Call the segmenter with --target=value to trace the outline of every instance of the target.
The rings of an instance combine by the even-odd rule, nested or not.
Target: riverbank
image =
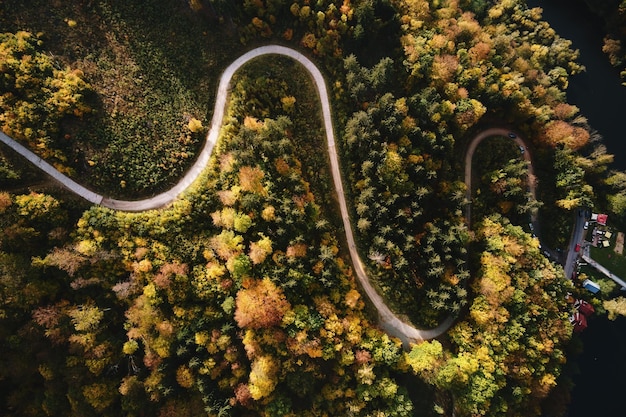
[[[567,92],[568,101],[580,108],[581,112],[588,120],[590,125],[601,134],[609,152],[615,156],[614,167],[621,170],[626,170],[626,142],[623,138],[624,134],[623,120],[626,113],[626,87],[622,86],[618,70],[610,65],[608,58],[602,51],[603,35],[601,19],[591,14],[581,0],[526,0],[529,7],[543,7],[543,16],[559,35],[573,42],[572,47],[580,51],[579,62],[586,67],[586,71],[571,78]]]
[[[601,134],[608,151],[615,156],[613,167],[622,170],[626,169],[626,142],[622,138],[624,129],[623,124],[626,106],[626,87],[622,86],[618,71],[610,65],[607,57],[602,51],[603,33],[601,19],[591,14],[581,0],[527,0],[529,7],[543,7],[543,16],[561,37],[572,40],[572,47],[580,51],[579,62],[586,66],[586,72],[572,77],[567,93],[568,101],[580,108],[581,112],[588,120],[590,125]],[[570,359],[578,365],[579,372],[574,378],[574,387],[567,417],[587,417],[591,416],[618,417],[626,413],[622,398],[623,388],[614,382],[621,380],[626,371],[626,318],[621,317],[613,322],[604,316],[594,318],[581,336],[584,349],[580,356]]]
[[[610,321],[604,317],[597,317],[589,322],[589,326],[584,332],[581,337],[585,349],[576,360],[580,373],[574,379],[575,386],[572,392],[572,399],[569,409],[568,417],[588,417],[592,416],[613,417],[618,417],[626,415],[626,407],[623,400],[624,389],[621,383],[626,372],[626,362],[623,357],[626,350],[626,318],[620,317],[614,321]]]

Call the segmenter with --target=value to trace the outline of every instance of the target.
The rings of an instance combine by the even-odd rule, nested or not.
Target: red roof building
[[[594,306],[584,300],[576,300],[574,304],[574,306],[578,311],[579,312],[586,317],[588,317],[595,312]]]
[[[574,332],[581,332],[585,329],[587,328],[587,321],[585,316],[577,311],[570,316],[570,322],[573,324],[574,328]]]
[[[606,214],[597,214],[593,213],[591,217],[591,220],[596,222],[601,225],[606,225],[608,219],[608,215]]]

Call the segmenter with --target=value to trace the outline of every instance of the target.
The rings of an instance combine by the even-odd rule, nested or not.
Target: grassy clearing
[[[617,231],[614,231],[610,239],[610,246],[606,248],[602,248],[590,247],[590,253],[591,257],[602,265],[621,278],[626,278],[626,257],[618,254],[614,251],[616,236],[617,238]]]
[[[80,121],[68,120],[61,132],[68,140],[65,151],[81,182],[118,197],[136,198],[157,193],[175,182],[192,163],[204,139],[204,132],[192,133],[186,126],[192,117],[201,121],[207,128],[212,111],[217,80],[222,70],[245,49],[225,26],[207,21],[194,14],[184,2],[172,0],[151,0],[132,2],[111,0],[73,3],[37,0],[27,2],[7,0],[0,7],[0,24],[5,31],[25,30],[42,34],[43,48],[55,57],[57,64],[82,70],[95,91],[90,99],[96,112]]]

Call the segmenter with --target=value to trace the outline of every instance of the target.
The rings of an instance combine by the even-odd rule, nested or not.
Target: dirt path
[[[616,241],[614,251],[618,254],[622,255],[623,254],[624,242],[624,233],[619,231],[616,237]]]

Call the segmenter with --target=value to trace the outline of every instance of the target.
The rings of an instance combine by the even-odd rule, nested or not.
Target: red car
[[[581,247],[580,244],[576,244],[575,248],[575,252],[579,252]]]

